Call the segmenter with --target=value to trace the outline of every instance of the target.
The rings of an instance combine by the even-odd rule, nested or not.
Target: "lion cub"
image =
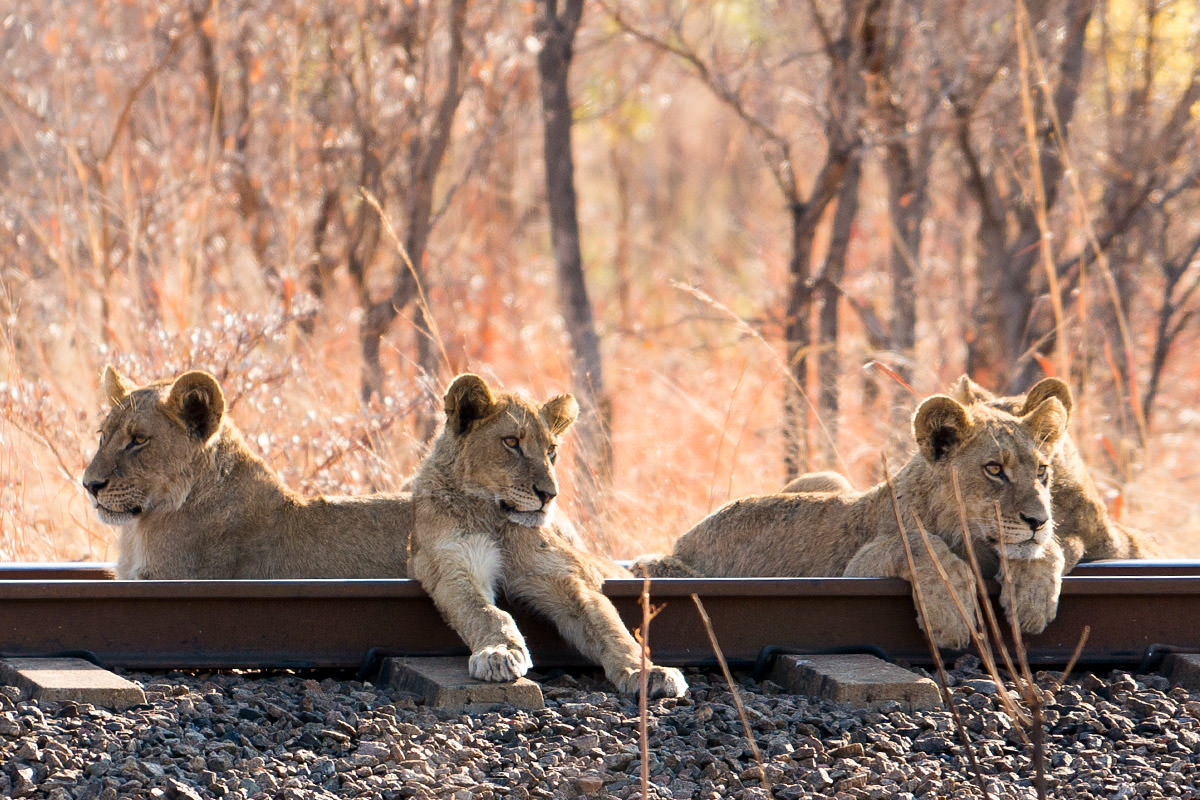
[[[444,397],[445,425],[417,472],[412,487],[416,518],[410,543],[410,569],[452,627],[470,647],[469,673],[478,680],[503,681],[523,676],[532,666],[527,646],[512,617],[496,606],[497,590],[547,616],[567,640],[584,655],[598,662],[621,693],[637,693],[641,669],[640,648],[601,589],[605,577],[630,577],[630,573],[609,560],[583,551],[576,531],[554,504],[558,489],[553,467],[559,438],[578,416],[578,405],[571,395],[558,395],[539,407],[514,394],[494,395],[483,378],[465,373],[453,380]],[[688,689],[680,670],[650,665],[648,696],[680,696]]]
[[[1065,572],[1073,569],[1077,563],[1105,559],[1130,559],[1153,557],[1155,549],[1144,533],[1129,527],[1111,518],[1070,435],[1065,433],[1052,461],[1053,472],[1051,491],[1056,536],[1064,552]],[[1056,378],[1044,378],[1023,395],[998,397],[963,375],[953,385],[949,394],[965,405],[983,404],[1015,414],[1025,414],[1051,394],[1064,400],[1067,411],[1071,410],[1069,390],[1064,394],[1065,383]]]
[[[1146,534],[1111,518],[1068,431],[1062,438],[1052,460],[1051,494],[1056,538],[1064,553],[1064,572],[1070,572],[1078,563],[1106,559],[1132,559],[1154,557],[1156,549]],[[1058,396],[1069,414],[1072,409],[1070,391],[1060,379],[1052,377],[1042,379],[1024,394],[998,397],[963,374],[950,388],[949,395],[964,405],[983,404],[1017,415],[1028,413],[1049,396]],[[818,472],[800,475],[784,486],[782,492],[809,492],[820,491],[853,492],[853,487],[845,477],[835,472]]]
[[[412,514],[411,496],[405,493],[356,497],[301,497],[284,486],[274,472],[247,448],[239,431],[224,413],[225,399],[216,378],[199,370],[137,389],[108,365],[101,380],[111,408],[101,427],[99,447],[82,479],[102,522],[121,527],[117,573],[118,579],[325,578],[406,577],[408,533]]]
[[[728,577],[791,576],[901,577],[920,587],[928,616],[920,622],[938,647],[962,648],[969,642],[969,623],[960,616],[920,537],[914,518],[929,532],[929,543],[957,595],[966,602],[974,593],[973,574],[965,558],[960,512],[950,473],[957,473],[973,548],[987,576],[1001,570],[1000,550],[1006,555],[1009,574],[1001,594],[1001,604],[1026,633],[1040,633],[1056,615],[1064,558],[1053,532],[1050,492],[1051,461],[1068,422],[1069,390],[1067,400],[1050,395],[1021,417],[984,405],[967,406],[940,394],[924,400],[913,417],[912,430],[919,452],[891,479],[913,555],[916,572],[910,572],[888,485],[884,482],[862,493],[853,492],[836,476],[818,473],[800,488],[807,491],[741,498],[714,512],[677,540],[673,555],[639,561],[639,568],[654,577],[693,574]]]

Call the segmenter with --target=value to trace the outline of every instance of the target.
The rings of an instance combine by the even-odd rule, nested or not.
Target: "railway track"
[[[356,668],[378,655],[455,655],[467,652],[416,582],[407,580],[165,581],[113,581],[101,564],[0,564],[0,656],[42,656],[86,653],[103,666],[142,669],[199,668]],[[723,653],[733,663],[752,663],[766,652],[873,652],[894,660],[925,664],[932,658],[916,623],[907,584],[897,579],[761,579],[656,580],[650,584],[651,601],[663,608],[650,627],[650,641],[655,661],[671,665],[708,664],[715,656],[691,595],[703,602]],[[1082,565],[1065,578],[1058,617],[1043,634],[1025,638],[1030,664],[1065,664],[1077,648],[1086,627],[1090,631],[1078,661],[1087,665],[1153,664],[1155,657],[1171,650],[1200,649],[1200,561],[1132,561]],[[515,615],[539,667],[579,665],[583,660],[543,620],[517,611]],[[641,623],[641,580],[611,580],[604,588],[631,629]]]

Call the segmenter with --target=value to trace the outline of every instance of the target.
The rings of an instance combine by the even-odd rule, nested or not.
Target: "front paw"
[[[1041,633],[1056,616],[1061,587],[1061,574],[1051,565],[1044,565],[1037,562],[1010,562],[1009,579],[1001,578],[1000,602],[1008,618],[1016,623],[1023,633],[1034,634]]]
[[[651,665],[647,673],[647,695],[649,700],[670,697],[681,697],[689,690],[686,681],[680,670],[674,668]],[[639,694],[641,689],[640,678],[641,674],[639,670],[628,670],[614,682],[621,693],[635,696]]]
[[[975,581],[969,567],[960,561],[944,565],[950,581],[950,586],[935,573],[923,575],[920,588],[925,614],[923,620],[919,612],[918,620],[935,646],[941,649],[965,649],[970,642],[972,631],[977,621],[977,604],[975,600]]]
[[[488,645],[475,652],[469,658],[468,669],[470,676],[478,680],[498,682],[512,681],[525,675],[532,666],[531,656],[523,643]]]
[[[966,648],[970,641],[972,627],[952,605],[937,605],[931,608],[928,597],[926,603],[927,616],[923,626],[929,638],[938,649],[962,650]]]

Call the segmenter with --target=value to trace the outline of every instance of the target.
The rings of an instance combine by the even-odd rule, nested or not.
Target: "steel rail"
[[[354,668],[370,655],[453,655],[467,652],[417,583],[410,580],[114,581],[103,564],[0,565],[0,656],[37,656],[86,652],[103,666],[148,669],[245,667]],[[651,602],[663,608],[651,625],[649,638],[655,661],[671,665],[710,664],[714,654],[691,595],[697,595],[711,618],[719,645],[731,662],[754,662],[766,648],[795,652],[873,651],[902,662],[929,663],[932,655],[918,627],[908,585],[897,579],[823,578],[760,578],[756,579],[675,579],[650,581]],[[1058,616],[1044,633],[1024,638],[1030,664],[1063,664],[1074,654],[1085,628],[1090,631],[1079,661],[1084,664],[1139,663],[1148,654],[1168,648],[1200,648],[1200,562],[1109,562],[1082,566],[1064,579]],[[517,609],[515,615],[539,667],[576,665],[583,662],[544,619]],[[604,589],[631,630],[641,624],[642,580],[609,580]]]

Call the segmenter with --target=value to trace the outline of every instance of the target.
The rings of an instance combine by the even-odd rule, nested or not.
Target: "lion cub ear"
[[[562,394],[552,398],[543,405],[539,412],[540,416],[554,436],[559,436],[569,428],[576,420],[580,411],[578,403],[571,394]]]
[[[1053,397],[1058,399],[1069,417],[1073,407],[1073,400],[1072,393],[1068,385],[1059,378],[1047,377],[1035,384],[1027,393],[1022,415],[1029,413],[1038,407],[1048,398]]]
[[[172,385],[166,403],[167,410],[181,421],[192,435],[203,441],[207,441],[219,428],[224,411],[225,403],[222,391],[216,379],[205,371],[192,371],[179,376]]]
[[[965,406],[980,403],[985,403],[995,399],[995,395],[975,382],[967,375],[963,374],[952,384],[947,394]]]
[[[494,402],[494,397],[486,382],[478,375],[466,373],[455,378],[447,389],[444,398],[444,407],[447,418],[447,426],[457,434],[465,433],[474,421],[484,417]]]
[[[1036,441],[1040,450],[1047,453],[1051,451],[1066,431],[1069,417],[1068,411],[1056,395],[1044,399],[1033,410],[1021,417],[1021,424],[1026,428]]]
[[[951,397],[944,395],[934,395],[923,401],[914,416],[912,424],[913,435],[923,456],[931,463],[941,460],[951,453],[968,437],[972,425],[969,415],[963,405]]]
[[[117,372],[113,366],[106,364],[102,377],[102,386],[109,403],[114,407],[119,406],[136,387]]]

